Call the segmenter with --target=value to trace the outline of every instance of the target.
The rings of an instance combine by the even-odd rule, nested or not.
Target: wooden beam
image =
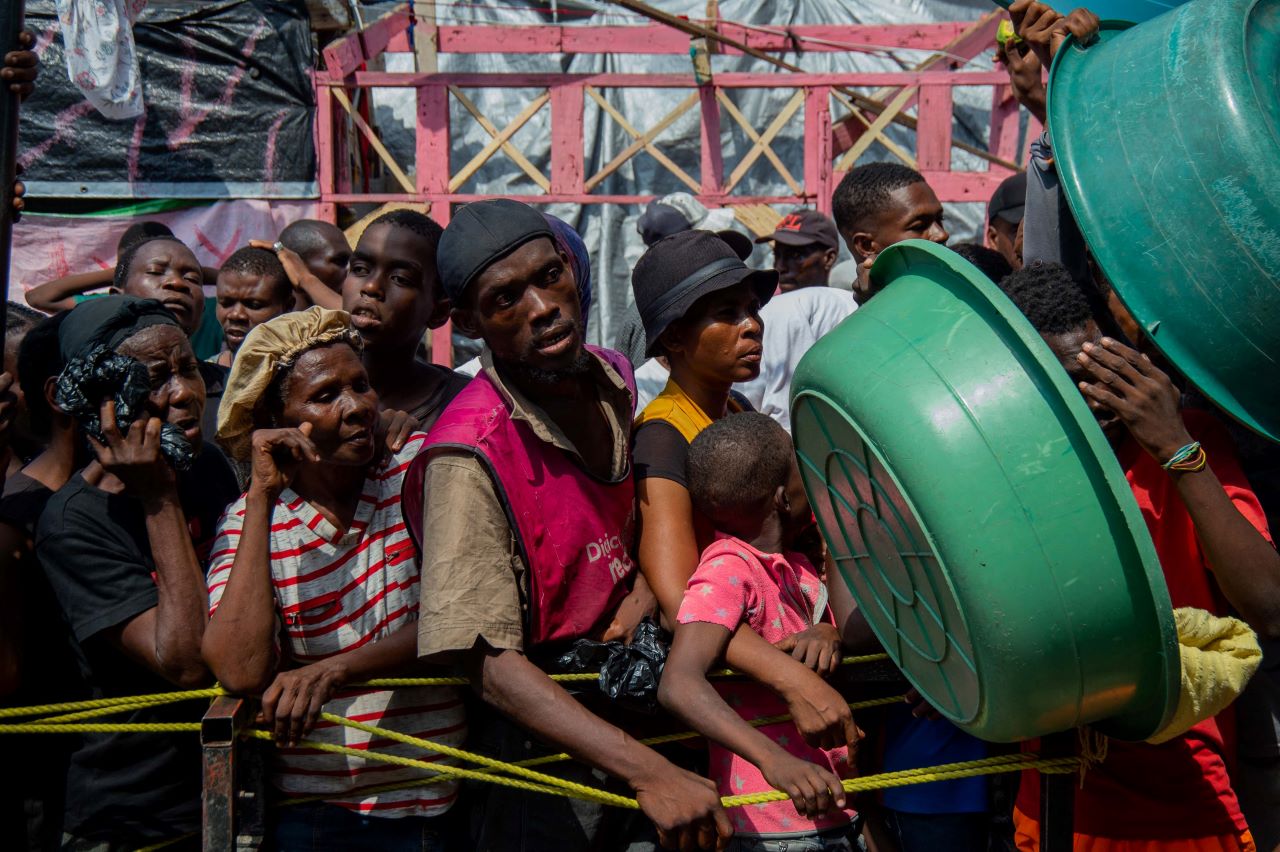
[[[875,134],[875,139],[894,155],[904,164],[913,169],[917,168],[915,157],[898,145],[883,132]],[[849,114],[861,124],[865,132],[869,131],[874,121],[869,119],[849,101],[837,92],[832,92],[835,99],[848,110]],[[831,145],[834,153],[835,144],[833,135]]]
[[[552,140],[551,145],[551,190],[556,192],[581,191],[584,178],[584,94],[585,86],[581,84],[569,84],[551,87]]]
[[[949,171],[951,166],[953,110],[952,91],[949,86],[921,86],[919,98],[919,125],[917,135],[917,159],[922,170]]]
[[[432,85],[419,87],[416,92],[417,110],[415,149],[416,195],[448,192],[451,170],[449,137],[450,133],[449,92],[445,85]]]
[[[463,185],[520,129],[550,100],[549,92],[545,92],[528,104],[498,135],[494,137],[455,175],[449,181],[449,192],[455,192]]]
[[[805,140],[804,171],[806,192],[815,198],[816,209],[829,216],[832,205],[831,165],[830,104],[830,87],[813,87],[805,90]]]
[[[438,28],[436,22],[436,0],[416,0],[413,4],[413,24],[412,28],[416,70],[425,73],[435,73],[438,69]]]
[[[719,101],[752,142],[753,146],[749,153],[739,164],[725,187],[724,192],[728,193],[742,178],[758,156],[762,152],[782,177],[792,191],[798,195],[804,194],[804,189],[795,179],[772,148],[755,129],[727,95],[722,91],[717,94]],[[795,93],[778,116],[784,124],[802,103],[804,94],[802,90]]]
[[[699,101],[699,93],[695,91],[691,94],[657,124],[637,138],[584,184],[585,191],[589,193],[606,178],[641,150],[646,150],[661,162],[664,157],[652,144],[653,140]],[[604,109],[624,126],[624,130],[629,127],[612,106],[591,87],[587,87],[587,93]],[[682,180],[691,185],[696,194],[701,191],[697,183],[685,174],[666,157],[668,163],[662,163],[678,177],[684,174]]]
[[[846,151],[836,164],[835,169],[839,171],[847,171],[881,134],[882,130],[888,125],[905,105],[907,101],[915,96],[917,87],[909,86],[901,91],[867,128],[861,137]]]
[[[501,25],[469,24],[438,26],[438,48],[441,53],[465,54],[522,53],[687,55],[688,37],[662,24],[607,26]],[[805,51],[813,53],[892,50],[944,50],[970,27],[964,22],[900,25],[797,25],[786,28],[804,43]],[[721,20],[713,28],[727,37],[763,51],[788,52],[795,48],[781,27],[757,29]],[[719,44],[719,51],[728,55],[741,55],[741,51]]]
[[[516,163],[519,168],[544,191],[549,191],[551,184],[547,177],[523,155],[524,154],[508,141],[501,144],[501,150]],[[462,90],[454,86],[450,86],[449,91],[459,102],[476,120],[491,138],[496,138],[501,134],[496,127],[475,105]]]
[[[692,35],[711,39],[739,50],[748,55],[793,73],[804,73],[800,67],[779,59],[739,41],[731,39],[709,28],[696,24],[655,8],[638,0],[608,0],[612,3]],[[880,114],[887,106],[882,102],[842,86],[838,90],[861,108]],[[995,158],[988,152],[975,146],[953,141],[954,146],[989,162],[995,162],[1000,158]],[[899,112],[892,120],[914,130],[916,126],[915,119]],[[1000,161],[1000,165],[1008,165],[1007,161]]]
[[[398,6],[360,31],[332,43],[322,51],[326,69],[334,78],[343,78],[354,72],[371,58],[383,52],[393,38],[407,30],[412,22],[408,4]]]
[[[333,88],[332,92],[334,98],[351,119],[353,123],[368,141],[384,164],[407,193],[416,191],[414,184],[409,179],[383,144],[376,133],[353,106],[345,90],[341,88]]]
[[[724,170],[720,115],[717,98],[721,92],[712,85],[699,87],[699,94],[701,111],[700,144],[701,161],[700,180],[703,195],[719,196],[723,191]]]
[[[434,74],[364,71],[342,79],[325,78],[323,85],[396,88],[415,88],[422,85],[445,83],[465,88],[542,88],[569,83],[582,83],[600,88],[669,88],[688,89],[692,86],[689,74],[627,73],[497,73],[449,72]],[[1006,72],[993,70],[966,72],[929,71],[925,72],[819,72],[782,75],[773,72],[719,73],[715,75],[715,84],[721,88],[795,88],[822,85],[844,88],[888,85],[895,87],[933,83],[957,86],[991,86],[1009,82]]]

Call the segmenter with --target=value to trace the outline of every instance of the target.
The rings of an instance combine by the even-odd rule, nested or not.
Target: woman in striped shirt
[[[261,695],[263,715],[278,737],[273,783],[285,798],[322,796],[324,801],[280,809],[273,833],[281,850],[380,848],[384,850],[441,850],[451,847],[443,816],[456,800],[456,783],[446,780],[417,785],[428,773],[315,749],[313,742],[432,760],[418,749],[319,719],[322,711],[411,735],[460,746],[466,731],[460,695],[453,687],[359,688],[368,679],[406,672],[416,663],[419,563],[400,510],[401,479],[426,436],[415,432],[397,453],[384,448],[378,434],[378,400],[359,357],[360,341],[346,313],[315,308],[282,316],[255,328],[241,345],[219,415],[219,439],[234,456],[252,463],[250,488],[222,517],[208,575],[211,618],[202,650],[210,667],[228,691]]]

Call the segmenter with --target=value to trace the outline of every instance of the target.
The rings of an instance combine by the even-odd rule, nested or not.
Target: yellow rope
[[[211,698],[228,694],[218,686],[206,689],[133,696],[116,697],[20,707],[0,708],[0,718],[8,718],[104,708],[126,704],[145,703],[160,704],[199,698]]]
[[[90,733],[159,733],[198,732],[201,728],[200,722],[182,723],[92,723],[52,724],[40,722],[38,723],[0,724],[0,734]]]
[[[459,767],[447,764],[433,763],[392,755],[307,740],[299,742],[299,747],[425,770],[435,774],[457,778],[487,781],[520,789],[569,797],[573,797],[566,785],[572,783],[546,776],[542,776],[556,781],[558,786],[551,786]],[[583,794],[580,798],[626,807],[637,807],[633,800],[581,785],[573,785],[580,787]],[[273,741],[274,737],[270,732],[255,729],[243,732],[244,737]]]
[[[153,701],[140,701],[136,703],[118,705],[41,718],[33,721],[34,724],[53,724],[74,722],[109,716],[121,713],[164,706],[173,703],[178,703],[177,700]]]
[[[0,719],[104,709],[111,707],[126,707],[130,709],[140,709],[132,705],[157,705],[201,698],[212,698],[230,694],[218,686],[203,689],[133,696],[124,696],[18,707],[0,708]],[[433,678],[388,678],[374,679],[362,684],[352,685],[387,688],[421,686],[468,685],[469,679],[460,677],[437,677]],[[884,661],[889,659],[885,653],[843,657],[842,666]],[[598,674],[550,674],[551,679],[558,682],[585,682],[598,680]],[[741,676],[738,672],[726,669],[710,673],[716,677]]]

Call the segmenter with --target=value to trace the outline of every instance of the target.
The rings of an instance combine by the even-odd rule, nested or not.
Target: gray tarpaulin
[[[612,343],[623,308],[631,301],[630,270],[644,249],[634,226],[640,206],[556,204],[543,208],[573,224],[582,234],[591,253],[596,293],[589,320],[592,341]],[[989,0],[799,0],[721,0],[721,19],[764,27],[812,24],[925,23],[976,19],[993,8]],[[439,55],[441,72],[670,73],[693,76],[689,56],[514,54]],[[470,0],[437,5],[437,20],[443,24],[488,23],[511,25],[557,23],[573,26],[645,24],[646,19],[615,6],[535,0],[527,6],[511,0]],[[925,52],[896,50],[883,52],[793,53],[779,56],[809,71],[901,71],[928,57]],[[374,119],[399,163],[412,164],[414,105],[411,90],[376,90]],[[664,194],[688,188],[650,156],[642,151],[595,189],[601,194]],[[601,93],[642,133],[688,96],[689,90],[624,89]],[[591,100],[587,98],[584,114],[585,174],[594,174],[633,140]],[[955,90],[955,139],[978,144],[987,143],[991,87],[966,87]],[[541,191],[504,154],[498,152],[460,192],[520,195]],[[696,180],[699,176],[699,119],[696,107],[661,134],[655,144]],[[467,90],[477,107],[500,129],[539,93],[533,89]],[[762,131],[793,94],[792,88],[737,90],[730,95],[753,126]],[[456,172],[491,139],[457,101],[452,101],[451,124],[455,134],[451,168]],[[550,174],[550,110],[546,107],[512,138],[517,147],[546,174]],[[781,132],[773,147],[795,177],[803,178],[803,112]],[[789,188],[762,156],[734,192],[749,195],[786,195]],[[976,237],[984,215],[981,203],[948,205],[948,225],[955,241]],[[749,149],[751,142],[722,110],[723,157],[727,174]],[[788,73],[748,56],[712,56],[713,72]],[[706,16],[704,0],[660,0],[653,4],[666,11],[696,19]],[[888,134],[909,150],[914,150],[914,133],[893,124]],[[981,170],[983,163],[959,151],[953,152],[953,168]],[[394,55],[386,70],[412,70],[411,55]],[[882,146],[873,145],[861,162],[893,158]],[[973,61],[975,71],[993,68],[990,50]],[[751,264],[764,267],[772,261],[767,248],[760,247]],[[368,7],[365,21],[372,20],[390,4]],[[833,121],[844,113],[837,107]]]

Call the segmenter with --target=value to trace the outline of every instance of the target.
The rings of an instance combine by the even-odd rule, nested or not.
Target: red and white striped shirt
[[[410,461],[421,451],[426,435],[416,432],[401,451],[369,474],[350,530],[340,531],[290,488],[281,493],[273,512],[270,539],[271,575],[286,660],[305,665],[379,640],[418,618],[419,563],[399,506],[402,481]],[[456,799],[457,783],[449,781],[370,794],[359,791],[424,778],[421,770],[304,748],[278,748],[272,781],[287,796],[332,796],[325,800],[365,814],[384,816],[435,815],[446,811]],[[327,712],[453,746],[461,746],[466,732],[461,694],[454,687],[413,687],[409,688],[340,690],[323,708]],[[245,501],[243,496],[224,513],[212,551],[208,580],[211,612],[217,608],[230,575],[243,524]],[[452,762],[418,748],[321,721],[309,739],[362,750],[366,749],[433,762]]]

